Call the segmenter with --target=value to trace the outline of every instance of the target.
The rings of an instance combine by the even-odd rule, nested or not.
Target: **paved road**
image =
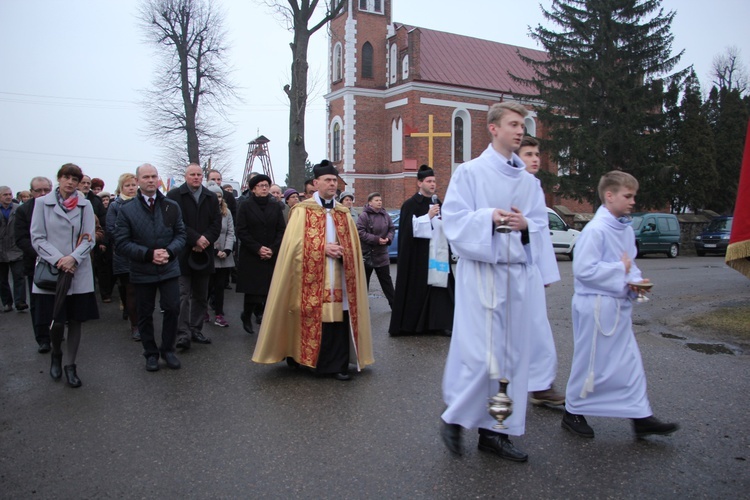
[[[240,296],[229,293],[230,329],[206,326],[215,343],[180,354],[183,370],[146,373],[138,344],[129,340],[128,329],[115,303],[101,306],[103,320],[85,325],[78,365],[84,386],[76,391],[49,379],[49,356],[36,353],[26,313],[0,314],[0,498],[202,497],[241,498],[489,498],[493,497],[738,498],[750,489],[750,423],[747,394],[750,378],[750,355],[705,354],[686,348],[683,340],[662,337],[662,333],[686,335],[678,319],[721,305],[749,304],[750,281],[724,266],[720,258],[681,257],[672,260],[656,256],[637,261],[657,285],[651,302],[637,306],[634,319],[648,377],[651,402],[658,417],[681,422],[683,429],[673,436],[634,442],[627,420],[590,418],[598,436],[586,441],[561,430],[559,409],[529,408],[526,435],[515,442],[531,455],[528,464],[513,464],[475,450],[475,432],[466,432],[467,455],[456,459],[445,450],[436,432],[442,406],[440,384],[449,339],[441,337],[388,338],[389,307],[374,285],[371,298],[376,364],[346,384],[293,371],[282,365],[262,366],[249,362],[256,338],[243,333],[239,320]],[[564,385],[569,370],[572,348],[569,304],[572,291],[571,263],[559,260],[563,281],[548,290],[548,308],[559,352],[559,385]],[[718,332],[705,332],[708,339]]]

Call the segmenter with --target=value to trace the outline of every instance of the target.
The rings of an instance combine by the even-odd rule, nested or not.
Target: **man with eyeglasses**
[[[28,284],[30,313],[34,335],[38,345],[38,352],[45,353],[50,352],[49,324],[35,324],[36,308],[35,297],[32,293],[34,269],[37,255],[31,244],[30,228],[32,217],[35,207],[35,199],[48,194],[52,189],[52,181],[45,177],[34,177],[30,183],[30,191],[33,199],[19,207],[16,212],[15,225],[15,232],[16,244],[23,253],[24,273]]]

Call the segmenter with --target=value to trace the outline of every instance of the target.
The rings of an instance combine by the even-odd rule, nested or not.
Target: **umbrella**
[[[64,322],[56,321],[66,301],[67,294],[71,286],[74,273],[70,272],[61,272],[58,276],[56,287],[54,304],[53,309],[52,321],[50,325],[50,334],[54,342],[55,337],[62,340]],[[81,244],[84,239],[91,241],[91,237],[89,233],[84,233],[79,236],[76,246],[76,248]]]

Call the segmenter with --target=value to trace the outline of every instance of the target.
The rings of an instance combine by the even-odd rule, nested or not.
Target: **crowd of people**
[[[348,382],[352,365],[358,371],[374,362],[368,288],[374,270],[392,312],[388,331],[391,336],[434,334],[451,336],[443,383],[442,439],[451,453],[462,454],[462,429],[479,429],[478,449],[521,463],[528,457],[509,440],[524,433],[526,404],[565,406],[561,426],[580,437],[595,437],[584,415],[630,418],[636,436],[673,433],[679,426],[654,419],[646,392],[645,375],[629,317],[641,274],[634,262],[634,237],[628,219],[638,188],[637,180],[622,172],[609,172],[598,185],[602,205],[577,242],[574,274],[573,323],[575,352],[565,395],[554,389],[557,355],[546,311],[545,289],[560,278],[550,238],[544,196],[536,175],[540,161],[539,142],[524,135],[525,108],[512,102],[491,106],[486,120],[492,142],[480,156],[455,169],[444,202],[438,198],[436,172],[424,164],[417,173],[416,193],[401,205],[396,284],[391,280],[388,248],[395,239],[395,228],[380,192],[370,193],[363,208],[355,208],[354,192],[339,192],[339,172],[327,159],[316,165],[302,191],[281,188],[264,174],[253,174],[238,198],[219,173],[190,163],[184,170],[185,183],[162,194],[157,167],[146,163],[120,176],[114,194],[104,191],[104,181],[86,176],[78,165],[67,163],[58,170],[56,187],[47,177],[33,177],[29,191],[13,194],[9,187],[0,186],[0,287],[4,312],[29,310],[38,353],[51,353],[50,376],[59,381],[64,373],[69,387],[81,387],[76,361],[84,322],[98,319],[100,307],[108,307],[116,285],[123,318],[129,320],[129,337],[141,343],[146,371],[181,368],[177,353],[196,344],[212,344],[203,327],[207,322],[226,329],[236,317],[249,335],[260,329],[252,358],[256,363],[286,363],[291,367]],[[490,381],[500,382],[500,392],[514,402],[512,411],[487,412]],[[225,294],[233,281],[243,297],[242,311],[227,311]],[[157,292],[162,319],[159,339],[154,322]]]

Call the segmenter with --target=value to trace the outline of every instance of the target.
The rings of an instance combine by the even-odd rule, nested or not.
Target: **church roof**
[[[419,32],[420,60],[419,79],[423,81],[447,84],[471,88],[503,92],[519,95],[536,95],[535,89],[514,81],[508,73],[524,78],[530,78],[534,75],[532,68],[521,60],[518,53],[533,59],[545,59],[547,52],[455,34],[416,27]]]

